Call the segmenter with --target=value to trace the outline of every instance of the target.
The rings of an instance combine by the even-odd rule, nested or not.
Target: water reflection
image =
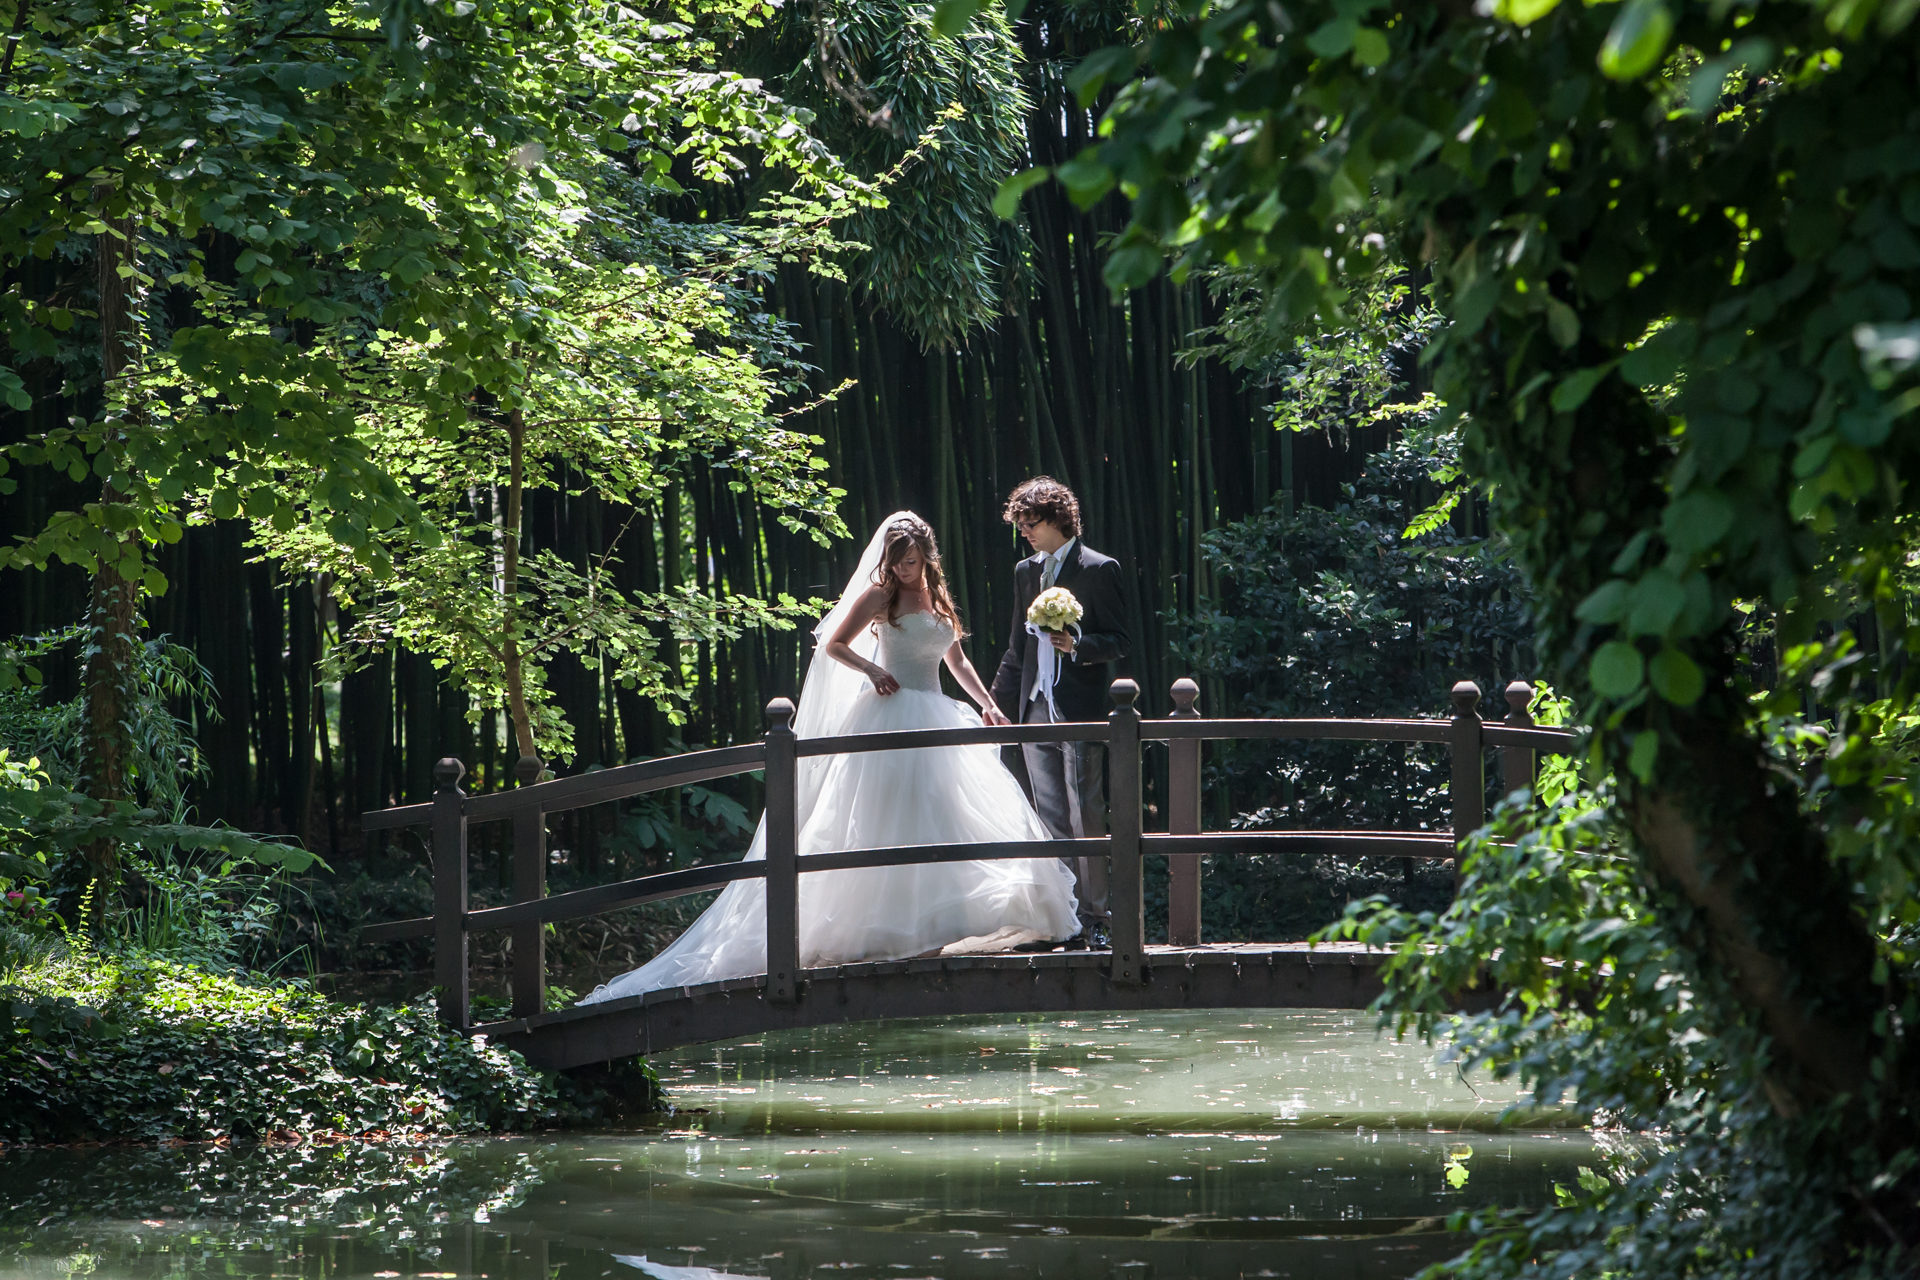
[[[1374,1034],[1370,1016],[1344,1010],[1140,1014],[1066,1020],[973,1018],[832,1027],[678,1052],[656,1063],[674,1100],[712,1113],[702,1126],[733,1130],[1104,1131],[1158,1132],[1250,1128],[1448,1128],[1541,1127],[1566,1122],[1559,1113],[1508,1114],[1521,1097],[1511,1086],[1465,1077],[1444,1050]]]
[[[1406,1275],[1458,1248],[1437,1221],[1451,1210],[1482,1204],[1540,1205],[1595,1157],[1587,1134],[1566,1127],[1492,1131],[1492,1119],[1510,1100],[1421,1047],[1381,1042],[1349,1014],[1186,1015],[1051,1022],[968,1019],[830,1031],[684,1052],[659,1064],[682,1109],[663,1129],[546,1141],[476,1141],[433,1147],[43,1151],[0,1155],[0,1277],[230,1275],[660,1278],[1262,1276],[1374,1280]],[[1469,1146],[1465,1186],[1450,1186],[1446,1164]]]

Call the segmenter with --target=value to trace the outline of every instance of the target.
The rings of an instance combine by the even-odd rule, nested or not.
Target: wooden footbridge
[[[566,1068],[783,1028],[946,1014],[1280,1007],[1365,1008],[1379,993],[1380,951],[1299,943],[1204,944],[1200,904],[1201,856],[1300,850],[1343,857],[1453,858],[1457,841],[1485,822],[1485,752],[1496,750],[1504,790],[1530,786],[1537,752],[1567,752],[1570,732],[1533,726],[1527,712],[1532,687],[1517,681],[1505,691],[1510,711],[1503,724],[1486,724],[1476,712],[1482,691],[1469,681],[1454,685],[1450,719],[1204,719],[1196,711],[1197,685],[1182,679],[1171,690],[1176,710],[1167,719],[1142,719],[1135,682],[1118,680],[1108,722],[905,731],[802,740],[790,728],[795,706],[783,697],[770,702],[765,739],[538,783],[538,761],[523,760],[519,788],[473,797],[459,790],[465,767],[455,758],[439,761],[433,801],[365,814],[365,830],[430,827],[435,911],[431,917],[369,926],[359,936],[369,942],[431,937],[441,1013],[452,1025],[503,1043],[543,1066]],[[854,752],[1053,741],[1099,742],[1108,751],[1110,834],[1090,839],[898,847],[802,855],[796,850],[796,765],[799,758]],[[1078,857],[1092,852],[1110,857],[1111,949],[944,956],[803,970],[798,949],[798,880],[808,872],[950,861]],[[1450,831],[1202,830],[1202,742],[1249,739],[1375,741],[1442,744],[1451,749]],[[767,974],[546,1012],[544,930],[547,924],[712,890],[752,877],[766,879]],[[546,893],[546,815],[761,769],[765,771],[766,859],[677,870],[554,895]],[[469,936],[493,928],[511,931],[511,1020],[476,1025],[470,1017]],[[468,825],[496,821],[512,824],[513,895],[508,905],[474,909],[468,904]],[[1141,746],[1149,741],[1167,742],[1170,754],[1168,830],[1149,833],[1142,824]],[[1142,867],[1149,856],[1170,860],[1168,945],[1146,945]]]

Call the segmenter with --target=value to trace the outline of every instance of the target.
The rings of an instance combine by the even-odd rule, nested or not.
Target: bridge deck
[[[562,1069],[771,1031],[861,1021],[960,1014],[1070,1013],[1209,1008],[1366,1008],[1381,991],[1378,971],[1388,953],[1354,944],[1283,943],[1148,947],[1146,982],[1133,987],[1110,981],[1111,953],[1103,951],[937,956],[805,971],[798,999],[785,1005],[769,1002],[760,976],[674,989],[472,1028],[543,1066]]]

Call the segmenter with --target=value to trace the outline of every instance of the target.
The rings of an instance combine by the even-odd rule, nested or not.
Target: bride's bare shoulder
[[[831,640],[846,642],[885,611],[889,595],[884,587],[872,584],[855,597]]]

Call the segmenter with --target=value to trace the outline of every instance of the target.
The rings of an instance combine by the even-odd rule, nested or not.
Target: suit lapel
[[[1063,562],[1055,581],[1055,586],[1066,586],[1079,575],[1084,542],[1080,540],[1076,540],[1070,553]]]

